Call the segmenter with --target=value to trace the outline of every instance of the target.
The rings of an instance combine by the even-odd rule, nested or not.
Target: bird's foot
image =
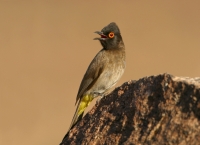
[[[102,98],[104,98],[105,95],[101,95],[100,98],[97,99],[96,103],[98,104]]]

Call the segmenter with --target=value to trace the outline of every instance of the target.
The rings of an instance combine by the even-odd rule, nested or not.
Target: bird
[[[99,96],[104,96],[107,91],[114,86],[121,77],[124,72],[126,66],[125,57],[126,59],[125,51],[125,47],[119,28],[115,22],[112,22],[106,26],[100,31],[96,31],[93,33],[97,33],[100,37],[96,38],[93,39],[95,40],[99,40],[103,48],[98,52],[91,62],[84,76],[80,85],[76,99],[76,101],[75,106],[77,103],[77,107],[70,126],[68,132],[71,130],[76,123],[82,119],[84,112],[84,111],[93,99]],[[62,139],[64,140],[66,136]]]

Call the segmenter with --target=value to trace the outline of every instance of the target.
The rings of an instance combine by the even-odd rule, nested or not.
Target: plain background
[[[127,65],[126,70],[116,87],[129,80],[137,80],[146,76],[156,75],[167,72],[176,76],[181,76],[196,77],[200,76],[200,1],[173,0],[131,1],[92,1],[46,0],[35,1],[9,0],[1,0],[0,3],[0,144],[14,145],[55,145],[60,143],[68,128],[75,110],[74,104],[78,89],[83,76],[89,64],[101,47],[99,42],[92,39],[98,36],[93,31],[100,30],[111,22],[116,22],[120,29],[126,47]],[[94,105],[95,101],[90,105],[89,110]]]

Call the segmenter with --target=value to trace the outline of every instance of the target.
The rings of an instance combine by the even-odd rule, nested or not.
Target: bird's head
[[[94,40],[99,40],[104,49],[113,49],[118,48],[119,44],[122,40],[122,39],[119,28],[118,27],[116,24],[116,23],[113,22],[103,28],[101,31],[96,31],[95,33],[99,34],[102,37],[98,38],[94,38]]]

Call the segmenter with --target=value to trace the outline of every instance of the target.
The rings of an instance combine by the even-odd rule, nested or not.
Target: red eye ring
[[[109,38],[113,38],[114,37],[114,33],[112,32],[110,32],[108,36]]]

